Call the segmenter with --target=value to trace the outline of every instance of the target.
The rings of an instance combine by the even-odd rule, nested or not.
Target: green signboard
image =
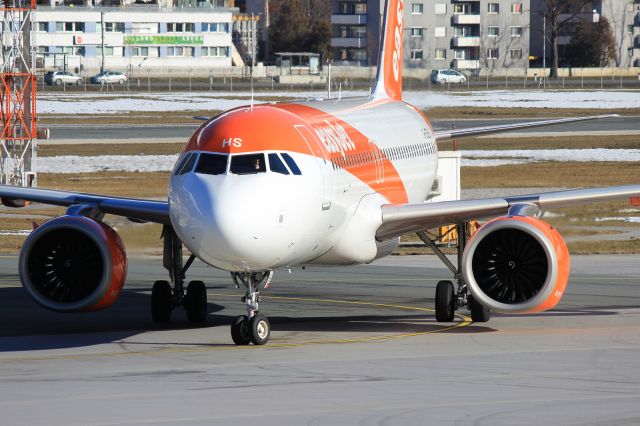
[[[203,45],[203,36],[179,36],[151,35],[147,36],[139,35],[124,35],[124,45]]]

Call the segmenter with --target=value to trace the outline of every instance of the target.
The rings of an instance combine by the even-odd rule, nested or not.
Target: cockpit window
[[[297,165],[293,159],[290,155],[286,153],[282,153],[282,157],[287,164],[294,175],[301,175],[301,172]]]
[[[188,153],[183,159],[179,165],[176,169],[175,175],[183,175],[191,171],[197,157],[197,153]]]
[[[226,173],[226,169],[228,157],[227,155],[212,154],[202,153],[199,160],[195,170],[196,174],[197,173],[212,175],[218,175]]]
[[[269,163],[271,171],[285,175],[289,175],[289,172],[284,164],[277,154],[273,153],[269,154],[268,155]]]
[[[265,159],[263,154],[248,154],[246,155],[235,155],[231,157],[231,161],[230,172],[236,174],[249,174],[262,173],[266,172]]]

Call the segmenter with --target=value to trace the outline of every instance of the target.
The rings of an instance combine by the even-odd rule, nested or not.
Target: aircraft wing
[[[383,240],[399,236],[403,234],[476,219],[486,219],[507,214],[510,207],[519,204],[534,205],[542,209],[562,207],[575,204],[582,204],[628,198],[640,196],[640,185],[621,186],[560,191],[499,198],[451,201],[415,204],[393,205],[383,205],[382,210],[382,224],[375,235],[378,240]]]
[[[610,114],[608,115],[603,115],[580,117],[544,120],[521,123],[516,123],[501,125],[487,126],[463,129],[456,129],[437,131],[434,132],[436,141],[442,141],[452,139],[498,133],[528,128],[547,126],[551,125],[584,121],[614,117],[618,117],[618,114]]]
[[[168,202],[98,195],[16,186],[0,185],[0,198],[4,204],[10,205],[22,201],[27,201],[66,207],[73,206],[85,206],[98,209],[104,213],[127,217],[139,221],[148,221],[166,224],[170,224]]]

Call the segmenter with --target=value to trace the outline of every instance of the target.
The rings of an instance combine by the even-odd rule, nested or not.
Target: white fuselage
[[[378,242],[374,236],[382,221],[381,206],[385,204],[423,202],[431,189],[437,170],[437,148],[431,127],[421,112],[408,104],[389,100],[356,99],[338,101],[332,100],[244,107],[221,114],[203,125],[187,145],[170,180],[169,191],[170,213],[173,226],[186,247],[200,259],[218,268],[233,271],[261,271],[302,264],[344,264],[365,263],[387,254],[397,246],[397,240]],[[198,165],[201,156],[212,156],[226,168],[211,172]],[[261,170],[249,174],[238,166],[247,159],[267,162]],[[195,155],[191,170],[179,174],[180,167],[188,155]],[[287,154],[294,161],[293,166],[284,161]],[[283,162],[287,169],[274,172]],[[296,165],[301,174],[293,173]]]

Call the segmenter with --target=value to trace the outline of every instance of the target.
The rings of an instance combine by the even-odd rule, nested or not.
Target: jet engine
[[[540,219],[523,216],[505,216],[493,220],[481,227],[470,240],[463,253],[462,273],[472,296],[483,305],[498,312],[513,313],[525,313],[545,311],[554,307],[560,300],[564,292],[568,281],[570,265],[569,253],[563,239],[556,229]]]
[[[23,285],[36,302],[48,309],[60,312],[79,312],[103,309],[113,304],[117,299],[124,284],[127,270],[127,259],[125,249],[121,239],[114,229],[103,223],[83,216],[70,216],[66,215],[49,220],[35,229],[27,238],[21,250],[19,262],[20,279]]]

